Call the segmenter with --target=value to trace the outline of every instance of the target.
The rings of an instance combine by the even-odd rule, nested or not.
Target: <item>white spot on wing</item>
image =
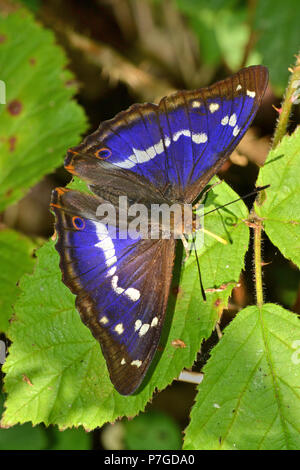
[[[240,130],[240,128],[236,125],[233,130],[233,135],[236,136],[239,134]]]
[[[151,323],[151,327],[155,327],[158,323],[158,317],[154,317]]]
[[[135,331],[138,331],[139,329],[142,325],[142,324],[141,320],[137,319],[139,320],[136,320],[135,325]]]
[[[116,271],[117,267],[116,269],[116,266],[114,266],[108,270],[107,276],[110,277],[114,275]]]
[[[211,113],[212,113],[216,112],[219,108],[219,104],[217,103],[212,103],[209,105],[209,109]]]
[[[249,97],[254,98],[256,94],[255,91],[246,90],[248,91],[246,92]]]
[[[124,289],[118,286],[118,276],[114,275],[116,276],[113,276],[112,281],[112,285],[113,289],[118,295],[123,293],[124,291]]]
[[[183,129],[178,131],[174,134],[173,135],[173,141],[175,142],[182,136],[191,137],[191,133],[190,130],[186,129]]]
[[[125,293],[131,300],[135,302],[139,300],[140,296],[140,291],[137,289],[133,288],[130,288],[126,289]]]
[[[171,139],[167,136],[165,136],[164,140],[166,147],[170,147],[169,146],[171,143]]]
[[[150,325],[146,323],[142,325],[139,332],[139,336],[142,336],[146,334],[150,327]]]
[[[225,126],[226,125],[228,124],[229,119],[228,115],[227,115],[223,117],[221,121],[221,124]]]
[[[129,169],[134,167],[137,163],[136,161],[134,162],[130,160],[130,158],[127,159],[121,162],[116,162],[115,165],[121,168],[125,169]]]
[[[123,288],[118,286],[118,277],[116,274],[112,279],[112,286],[114,291],[119,295],[125,293],[126,296],[130,298],[130,300],[134,301],[135,303],[140,297],[140,291],[134,288],[123,289]]]
[[[237,121],[237,117],[235,113],[234,113],[230,116],[229,120],[228,125],[229,123],[229,126],[233,127],[235,126]]]
[[[193,101],[192,106],[194,108],[199,108],[201,106],[201,102],[197,101]]]
[[[142,365],[142,361],[140,360],[135,360],[131,362],[132,367],[133,366],[136,366],[138,368]]]
[[[208,139],[207,135],[204,133],[200,133],[202,134],[193,134],[192,136],[192,140],[197,144],[201,143],[205,143]]]
[[[102,316],[100,320],[100,323],[105,324],[107,324],[109,320],[108,319],[106,316]]]
[[[116,325],[114,329],[120,336],[124,331],[124,328],[122,323],[120,323]]]
[[[122,358],[121,363],[121,365],[125,365],[126,363],[126,362],[125,358]]]
[[[239,83],[236,88],[236,91],[240,91],[238,90],[242,89],[242,87]]]

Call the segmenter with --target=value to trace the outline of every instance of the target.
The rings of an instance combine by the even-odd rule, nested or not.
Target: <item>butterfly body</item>
[[[111,120],[101,124],[98,130],[86,138],[83,143],[69,150],[65,162],[66,169],[87,182],[92,194],[58,188],[53,192],[52,207],[55,213],[58,242],[56,246],[61,258],[60,265],[65,283],[76,296],[76,305],[84,322],[99,342],[107,363],[111,379],[116,389],[124,395],[133,393],[140,384],[151,362],[158,345],[165,315],[172,275],[176,240],[183,234],[191,234],[193,230],[192,204],[235,147],[251,123],[261,101],[267,82],[267,70],[260,65],[243,70],[231,77],[208,88],[192,91],[180,92],[162,99],[159,104],[134,105]],[[146,229],[132,237],[128,237],[128,227],[136,221],[130,210],[133,206],[141,208],[140,222]],[[151,215],[154,208],[163,207],[179,210],[170,213],[169,223],[159,218],[154,221]],[[106,225],[99,216],[99,209],[108,204],[115,210],[106,217]],[[125,210],[119,202],[125,198],[128,206]],[[127,226],[123,225],[125,214]]]

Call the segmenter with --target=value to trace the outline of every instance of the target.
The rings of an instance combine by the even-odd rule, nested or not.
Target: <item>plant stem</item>
[[[263,305],[263,296],[262,273],[262,263],[261,248],[261,244],[262,222],[258,218],[255,222],[254,233],[254,260],[255,280],[256,298],[257,306],[260,307]]]
[[[286,133],[291,112],[292,105],[298,101],[296,96],[300,86],[300,53],[296,59],[296,63],[294,67],[290,70],[292,74],[287,88],[281,108],[279,111],[279,117],[274,135],[272,146],[273,149],[278,145]]]
[[[296,58],[295,66],[291,70],[291,77],[281,106],[272,144],[273,149],[278,145],[286,133],[293,104],[299,103],[300,99],[300,53]],[[262,259],[261,250],[262,234],[263,226],[262,221],[255,213],[253,209],[248,220],[252,222],[252,226],[254,229],[254,262],[255,280],[256,302],[258,307],[262,307],[264,301],[263,296],[262,269]],[[259,193],[255,202],[259,204],[259,200],[263,195]]]

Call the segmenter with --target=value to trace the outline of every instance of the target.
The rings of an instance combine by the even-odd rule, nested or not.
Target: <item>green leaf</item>
[[[282,2],[271,0],[258,1],[255,13],[255,28],[258,40],[256,48],[262,56],[264,65],[268,66],[272,83],[277,86],[279,92],[283,92],[288,79],[288,67],[292,66],[295,60],[295,56],[299,51],[299,28],[300,4],[298,0],[290,0],[282,4]]]
[[[268,184],[272,185],[266,191],[266,197],[261,205],[255,204],[255,213],[264,219],[264,228],[268,236],[274,245],[277,246],[285,257],[291,260],[300,268],[300,190],[299,183],[300,161],[300,128],[294,132],[292,136],[286,136],[276,148],[270,152],[264,167],[260,170],[257,182],[257,187]]]
[[[0,264],[1,268],[0,281],[0,332],[6,332],[9,325],[9,320],[13,312],[13,306],[17,298],[19,291],[17,284],[23,274],[33,272],[34,263],[33,252],[36,246],[30,239],[12,230],[5,229],[5,230],[0,231]]]
[[[9,355],[3,369],[6,374],[5,387],[8,397],[2,423],[6,426],[30,420],[35,424],[41,422],[57,424],[61,427],[82,425],[89,430],[121,416],[133,416],[143,409],[156,388],[163,389],[185,368],[192,365],[204,337],[208,337],[218,317],[219,309],[225,305],[233,287],[238,280],[244,262],[243,258],[248,245],[248,228],[241,220],[248,215],[242,200],[231,206],[215,212],[206,217],[206,228],[224,237],[230,235],[233,243],[225,246],[211,237],[206,238],[205,246],[199,251],[202,274],[205,288],[209,289],[206,304],[202,299],[195,259],[191,254],[179,278],[178,262],[170,295],[169,307],[161,341],[162,346],[156,355],[141,389],[134,395],[126,397],[119,395],[111,384],[99,345],[82,322],[74,306],[74,297],[61,281],[61,275],[58,265],[58,256],[51,241],[38,251],[38,262],[33,276],[24,276],[21,282],[22,293],[16,305],[16,319],[11,326],[9,333],[13,343],[9,350]],[[223,182],[210,192],[207,202],[207,210],[235,199],[237,195]],[[173,341],[179,339],[186,345],[182,348],[176,348]],[[172,318],[175,300],[176,307]],[[29,380],[24,381],[24,374]],[[177,302],[175,295],[178,290]]]
[[[72,74],[65,68],[67,62],[64,52],[55,43],[55,38],[52,32],[45,29],[33,21],[31,15],[24,10],[8,15],[0,15],[0,79],[6,84],[6,104],[0,104],[0,211],[10,204],[20,199],[31,186],[56,167],[62,164],[62,158],[68,147],[77,143],[80,135],[86,128],[86,120],[83,110],[71,99],[76,90],[72,84]]]
[[[185,449],[257,449],[300,449],[300,393],[299,389],[300,377],[300,325],[296,315],[275,304],[266,304],[260,309],[255,306],[248,307],[239,313],[225,330],[223,337],[213,351],[210,359],[204,369],[205,378],[199,387],[195,405],[192,410],[190,423],[186,430],[185,441]]]

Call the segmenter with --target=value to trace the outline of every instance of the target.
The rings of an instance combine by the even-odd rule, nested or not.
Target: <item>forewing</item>
[[[52,207],[56,216],[56,230],[59,236],[56,248],[60,255],[60,266],[63,273],[63,281],[77,297],[76,304],[83,321],[90,329],[95,337],[99,341],[106,360],[111,380],[118,392],[125,395],[133,393],[140,384],[150,364],[158,345],[164,320],[172,274],[175,244],[174,240],[121,239],[118,230],[114,239],[111,231],[95,217],[95,210],[100,200],[95,196],[68,190],[56,189],[53,194]]]
[[[104,177],[108,171],[121,192],[127,189],[132,178],[157,190],[164,199],[192,202],[219,168],[227,159],[250,125],[257,111],[266,88],[268,79],[267,69],[262,66],[254,66],[243,69],[234,75],[209,87],[193,91],[181,91],[162,99],[159,105],[150,104],[134,105],[126,111],[119,113],[114,119],[102,123],[96,132],[86,138],[82,144],[70,150],[66,162],[66,169],[80,175],[92,185],[94,190],[103,188]]]

